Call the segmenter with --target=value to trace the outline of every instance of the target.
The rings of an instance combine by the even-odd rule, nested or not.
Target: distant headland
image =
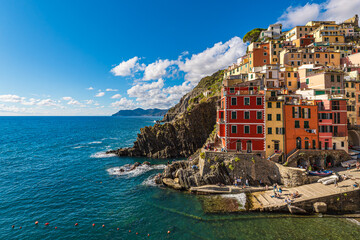
[[[158,109],[156,108],[152,109],[148,109],[136,108],[138,109],[128,110],[121,110],[111,116],[164,116],[167,112],[169,110],[165,109]]]

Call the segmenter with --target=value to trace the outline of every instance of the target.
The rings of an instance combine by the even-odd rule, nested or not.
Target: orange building
[[[249,71],[252,72],[254,67],[259,67],[270,63],[269,44],[270,43],[262,43],[254,46],[248,54],[249,58]]]
[[[297,149],[316,149],[318,146],[318,108],[316,105],[292,104],[285,104],[284,107],[284,115],[285,137],[285,154],[288,155],[295,151]]]

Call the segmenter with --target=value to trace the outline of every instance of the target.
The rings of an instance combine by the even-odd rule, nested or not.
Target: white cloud
[[[57,102],[51,99],[44,99],[40,101],[37,103],[37,105],[42,106],[59,106],[59,104],[57,104]]]
[[[121,98],[120,100],[112,103],[111,104],[112,107],[122,109],[133,109],[137,106],[136,105],[133,101],[126,98]]]
[[[111,97],[113,99],[117,99],[121,98],[121,94],[116,94]]]
[[[324,4],[324,11],[322,15],[323,18],[327,20],[334,20],[338,22],[341,22],[347,19],[352,17],[356,14],[360,14],[360,0],[331,0],[325,3]]]
[[[94,88],[90,86],[91,87],[85,89],[89,90],[94,90]]]
[[[126,61],[121,62],[120,64],[110,70],[116,76],[130,76],[136,72],[144,69],[145,65],[143,64],[141,64],[141,65],[137,62],[141,59],[136,56]]]
[[[103,97],[105,94],[105,92],[100,92],[96,94],[95,97]]]
[[[8,95],[0,95],[0,102],[7,102],[18,103],[24,100],[25,99],[24,97],[20,97],[16,95],[6,94]]]
[[[320,4],[312,3],[307,3],[303,6],[289,6],[286,10],[278,20],[278,21],[282,23],[284,27],[284,29],[293,27],[299,25],[305,25],[308,21],[317,20],[333,20],[339,22],[341,22],[351,17],[360,12],[360,0],[351,0],[353,1],[345,0],[330,0],[324,2]]]
[[[84,102],[89,105],[93,104],[96,102],[93,100],[85,100]]]
[[[71,97],[63,97],[62,99],[66,101],[70,101],[74,99]]]
[[[193,54],[190,59],[186,57],[185,61],[180,61],[178,65],[180,70],[186,72],[185,79],[190,82],[194,86],[204,77],[213,73],[220,69],[224,68],[230,65],[235,62],[237,58],[245,54],[247,46],[240,37],[234,37],[228,41],[224,43],[221,42],[217,43],[212,47],[207,49],[202,52],[197,54]]]
[[[166,75],[167,71],[165,70],[170,66],[177,62],[175,61],[171,61],[167,59],[163,60],[160,59],[155,62],[148,65],[145,69],[143,80],[153,80],[158,79]]]
[[[118,89],[114,89],[108,88],[105,90],[109,92],[112,91],[118,91]]]

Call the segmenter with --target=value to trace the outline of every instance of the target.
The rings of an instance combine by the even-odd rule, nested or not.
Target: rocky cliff
[[[187,157],[196,152],[198,148],[202,147],[206,140],[214,129],[216,122],[216,105],[219,98],[222,81],[223,71],[219,71],[210,76],[203,78],[193,90],[184,96],[176,106],[170,109],[164,117],[164,123],[142,128],[135,141],[133,147],[109,151],[108,153],[115,153],[119,156],[142,156],[154,158],[164,158]]]

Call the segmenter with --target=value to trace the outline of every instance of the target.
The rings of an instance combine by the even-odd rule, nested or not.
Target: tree
[[[244,44],[246,42],[251,42],[249,43],[255,42],[259,39],[260,33],[265,30],[267,29],[259,28],[255,28],[244,35],[243,40]]]

